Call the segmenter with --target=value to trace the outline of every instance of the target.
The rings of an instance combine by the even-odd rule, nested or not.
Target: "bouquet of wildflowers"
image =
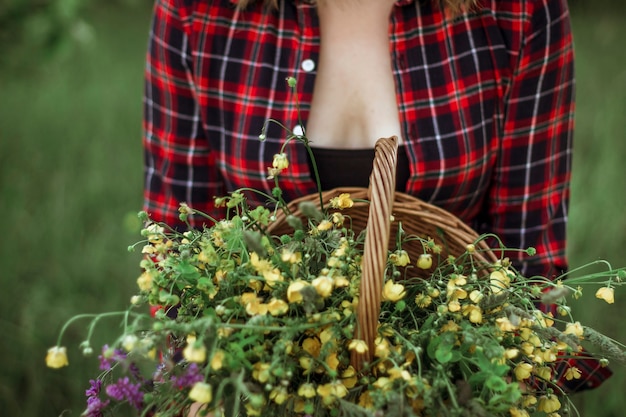
[[[625,361],[623,345],[576,321],[566,300],[583,295],[583,286],[595,286],[595,297],[613,304],[613,290],[626,276],[626,270],[607,267],[605,272],[555,280],[520,275],[504,257],[488,263],[476,259],[484,236],[477,236],[462,252],[442,257],[442,247],[429,236],[407,235],[399,224],[386,256],[376,337],[372,346],[359,338],[357,330],[365,235],[351,227],[352,195],[343,192],[317,206],[304,202],[299,208],[304,217],[289,216],[290,207],[281,201],[278,177],[289,166],[284,154],[277,154],[269,173],[278,182],[271,207],[249,207],[241,190],[217,200],[229,210],[226,219],[214,220],[182,203],[179,216],[184,222],[191,216],[206,216],[206,227],[180,232],[150,219],[147,213],[139,213],[145,225],[139,246],[144,254],[136,292],[127,311],[90,316],[93,320],[82,351],[91,353],[90,336],[102,316],[122,317],[124,331],[100,352],[100,373],[90,381],[85,417],[114,415],[120,406],[133,409],[141,416],[227,415],[270,416],[502,416],[517,417],[540,415],[555,417],[575,411],[558,381],[581,379],[581,370],[565,359],[586,355],[583,345],[605,366],[610,360]],[[58,344],[50,349],[45,362],[54,369],[69,364],[60,332]],[[278,212],[291,228],[289,233],[273,234]],[[419,253],[406,251],[407,242],[418,243]],[[555,306],[556,315],[541,307]]]

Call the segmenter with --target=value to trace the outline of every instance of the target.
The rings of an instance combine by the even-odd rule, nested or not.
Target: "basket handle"
[[[355,339],[364,340],[369,350],[363,353],[353,352],[351,359],[352,366],[359,371],[365,362],[372,362],[377,334],[383,283],[383,277],[388,255],[388,244],[390,236],[390,220],[394,199],[396,176],[398,137],[394,136],[389,138],[382,138],[377,141],[375,147],[375,156],[369,186],[370,204],[362,265],[362,274],[359,301],[357,309],[357,327],[355,333]]]

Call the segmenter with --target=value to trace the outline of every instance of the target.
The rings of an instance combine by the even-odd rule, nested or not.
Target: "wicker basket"
[[[375,155],[369,188],[338,188],[322,193],[322,200],[325,204],[332,198],[348,192],[353,200],[367,200],[368,202],[355,201],[354,206],[341,212],[349,217],[351,226],[356,233],[366,229],[359,303],[357,312],[358,322],[355,338],[364,340],[369,347],[368,353],[352,355],[351,362],[356,369],[361,369],[363,363],[371,360],[370,352],[374,352],[374,341],[376,337],[380,307],[384,272],[390,247],[395,249],[395,238],[400,222],[404,231],[408,235],[431,238],[444,249],[439,256],[433,256],[432,271],[438,266],[438,258],[444,260],[450,255],[457,256],[465,252],[468,244],[475,243],[476,251],[472,254],[477,264],[492,264],[498,259],[484,241],[478,241],[478,234],[466,224],[454,215],[444,210],[404,193],[395,192],[395,176],[397,160],[397,137],[379,139],[376,144]],[[300,203],[305,201],[313,203],[320,208],[320,194],[312,194],[292,201],[288,206],[290,214],[305,218],[299,208]],[[271,234],[286,234],[293,231],[287,223],[285,213],[281,212],[270,228]],[[413,261],[425,251],[421,242],[413,240],[402,245]],[[412,268],[411,276],[429,277],[431,272]]]

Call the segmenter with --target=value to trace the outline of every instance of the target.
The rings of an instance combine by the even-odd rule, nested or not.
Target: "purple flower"
[[[144,379],[141,373],[141,372],[140,368],[136,365],[137,364],[133,362],[129,364],[128,369],[130,373],[136,381],[144,382]]]
[[[101,390],[102,381],[98,379],[94,380],[90,380],[90,388],[85,391],[85,394],[87,397],[98,396]]]
[[[110,404],[110,400],[103,401],[98,397],[89,397],[87,400],[87,409],[83,412],[82,416],[87,417],[103,417],[103,410]]]
[[[85,391],[85,395],[87,396],[87,408],[82,415],[86,417],[103,417],[103,409],[107,407],[110,402],[109,400],[103,401],[99,398],[99,394],[101,390],[102,381],[97,379],[98,380],[90,380],[90,388]]]
[[[105,388],[107,395],[115,400],[120,401],[126,400],[134,407],[139,410],[143,407],[143,398],[144,394],[140,390],[141,384],[139,383],[135,384],[131,383],[128,377],[124,377],[119,379],[115,384],[109,385]]]
[[[200,373],[200,369],[196,363],[190,363],[187,367],[182,375],[178,376],[172,376],[171,380],[174,386],[180,389],[193,386],[197,382],[203,381],[204,379],[203,375]]]
[[[126,358],[126,354],[122,351],[118,349],[112,350],[107,346],[109,345],[104,345],[102,349],[102,354],[98,356],[100,362],[99,366],[100,370],[107,371],[111,369],[115,362],[121,362]]]

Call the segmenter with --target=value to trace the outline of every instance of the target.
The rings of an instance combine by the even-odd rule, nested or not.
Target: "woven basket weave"
[[[352,207],[341,211],[345,216],[349,216],[350,225],[356,233],[366,230],[359,301],[357,312],[358,323],[355,338],[364,340],[370,349],[362,354],[354,353],[351,359],[352,365],[361,370],[363,363],[371,361],[377,331],[384,275],[389,249],[395,249],[395,240],[400,222],[406,235],[431,238],[444,249],[442,253],[433,257],[433,264],[431,270],[425,271],[415,267],[410,270],[411,276],[428,277],[437,266],[438,258],[444,260],[450,255],[457,256],[465,252],[468,244],[475,243],[476,249],[472,255],[477,265],[492,264],[498,259],[484,241],[478,241],[478,234],[466,224],[454,215],[444,210],[404,193],[395,192],[395,176],[397,161],[397,137],[379,139],[376,144],[375,153],[369,188],[338,188],[322,193],[322,200],[326,205],[330,199],[344,193],[349,193],[352,200],[366,200],[370,203],[356,201]],[[305,201],[310,202],[320,208],[320,194],[312,194],[292,201],[288,207],[291,214],[305,219],[298,206]],[[287,234],[293,231],[286,221],[287,214],[280,212],[269,230],[272,234]],[[407,251],[413,262],[424,252],[423,244],[417,240],[409,240],[401,247]]]

